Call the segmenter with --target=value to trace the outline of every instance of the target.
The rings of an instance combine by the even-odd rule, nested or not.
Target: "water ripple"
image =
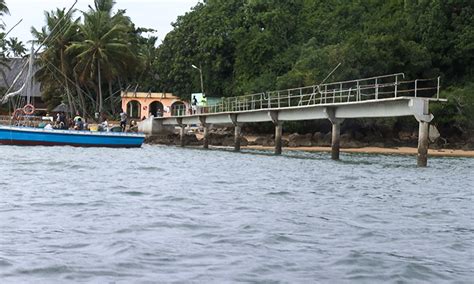
[[[99,283],[154,283],[158,282],[199,283],[230,283],[235,282],[268,283],[410,283],[414,282],[431,283],[445,282],[470,283],[474,277],[473,258],[474,228],[473,209],[474,159],[458,158],[430,158],[430,168],[416,169],[416,158],[409,156],[352,154],[342,154],[340,162],[331,161],[328,153],[288,152],[281,156],[273,156],[270,151],[246,150],[241,154],[226,150],[207,151],[196,149],[146,146],[140,149],[79,149],[71,147],[0,147],[0,278],[6,283],[53,283],[76,282]]]

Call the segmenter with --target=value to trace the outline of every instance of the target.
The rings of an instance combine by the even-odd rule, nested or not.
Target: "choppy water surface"
[[[415,157],[343,154],[341,162],[330,161],[328,153],[289,153],[280,157],[258,153],[239,153],[153,146],[132,150],[0,146],[0,277],[3,283],[46,283],[83,282],[105,283],[182,282],[289,282],[293,283],[324,282],[471,282],[474,277],[474,211],[473,207],[474,159],[452,158],[429,158],[429,168],[417,169]]]

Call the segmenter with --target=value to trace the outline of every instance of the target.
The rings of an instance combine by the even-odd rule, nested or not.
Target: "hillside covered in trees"
[[[51,108],[63,101],[87,114],[96,112],[114,115],[119,107],[119,91],[126,89],[145,91],[172,92],[188,100],[190,93],[200,92],[200,75],[191,65],[200,66],[203,73],[205,94],[210,97],[226,97],[271,90],[319,84],[340,61],[341,66],[327,81],[335,81],[402,72],[410,79],[441,77],[443,97],[449,98],[449,103],[433,105],[434,122],[445,136],[466,136],[474,127],[474,1],[466,0],[256,0],[205,0],[199,3],[189,12],[177,18],[172,30],[159,45],[157,37],[147,36],[150,29],[137,27],[120,7],[120,1],[106,0],[95,0],[88,11],[68,13],[65,8],[45,12],[45,26],[32,29],[33,35],[37,42],[46,42],[39,57],[40,70],[36,77],[42,84],[42,96]],[[382,123],[402,125],[407,121],[397,119]]]
[[[199,78],[191,64],[201,64],[204,73],[205,89],[208,96],[234,96],[247,93],[317,84],[341,61],[342,65],[329,81],[351,79],[391,73],[404,72],[408,78],[429,78],[441,76],[443,88],[442,96],[449,98],[449,103],[434,106],[435,122],[447,135],[464,133],[474,125],[474,2],[467,0],[371,0],[367,1],[323,0],[228,0],[207,0],[176,20],[173,31],[168,34],[159,48],[155,71],[160,75],[156,88],[168,90],[183,96],[199,89]]]

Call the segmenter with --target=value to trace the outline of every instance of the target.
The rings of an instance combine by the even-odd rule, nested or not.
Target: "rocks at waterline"
[[[415,130],[410,131],[404,130],[396,132],[389,136],[382,132],[378,131],[369,131],[360,129],[342,133],[340,138],[341,148],[359,148],[368,146],[385,148],[396,147],[417,147],[418,139],[418,132]],[[316,132],[311,134],[302,134],[294,133],[283,137],[282,142],[282,147],[331,147],[332,132]],[[453,137],[447,138],[439,137],[435,130],[430,130],[430,148],[434,149],[445,148],[451,148],[469,150],[474,149],[474,134],[470,133],[470,139],[464,139]],[[209,133],[209,145],[232,147],[234,144],[234,131],[233,127],[223,128],[211,129]],[[250,135],[257,138],[248,139],[242,136],[241,143],[242,146],[256,146],[275,147],[274,135],[269,134],[267,135]],[[180,145],[180,138],[178,134],[164,134],[148,137],[145,142],[149,144]],[[185,138],[185,146],[202,146],[202,133],[188,133]]]

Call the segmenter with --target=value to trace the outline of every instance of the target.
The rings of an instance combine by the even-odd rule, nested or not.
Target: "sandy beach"
[[[392,148],[372,147],[364,147],[360,148],[341,148],[340,151],[347,153],[354,153],[377,154],[384,154],[391,155],[389,154],[402,155],[417,155],[417,148],[413,147],[396,147]],[[463,157],[474,158],[474,150],[446,149],[429,149],[428,153],[430,156],[447,157]],[[331,152],[331,147],[310,146],[312,147],[283,147],[283,151],[287,150],[294,151],[323,152]],[[243,149],[247,149],[268,150],[272,151],[275,148],[271,146],[250,145],[248,146],[242,146]],[[244,137],[249,141],[255,141],[258,136],[252,135],[245,135]],[[196,136],[199,140],[203,138],[202,134],[198,133],[197,132]],[[288,139],[288,135],[284,135],[284,139]]]
[[[364,147],[362,148],[341,148],[341,152],[350,153],[382,154],[410,155],[417,155],[417,148],[407,147],[388,148],[370,147]],[[449,149],[429,149],[429,156],[452,157],[467,157],[474,158],[474,151],[470,151]],[[283,150],[289,150],[317,152],[328,152],[332,151],[330,147],[319,147],[315,146],[313,147],[284,147]],[[273,147],[261,146],[247,146],[242,148],[252,149],[273,150]]]

